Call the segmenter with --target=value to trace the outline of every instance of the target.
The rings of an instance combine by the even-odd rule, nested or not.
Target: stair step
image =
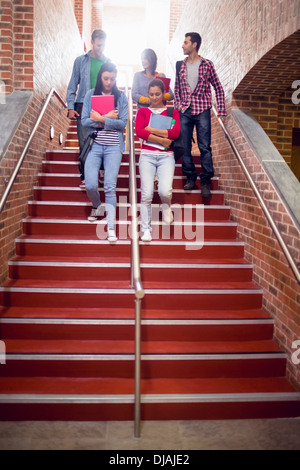
[[[18,281],[11,281],[13,286],[0,287],[0,304],[4,306],[23,306],[42,307],[46,304],[50,307],[84,307],[89,308],[100,307],[105,308],[109,307],[113,308],[122,306],[129,309],[134,299],[134,290],[124,287],[119,289],[105,288],[85,288],[78,286],[74,287],[75,281],[72,281],[73,288],[65,282],[63,288],[61,280],[56,287],[43,287],[41,281],[38,286],[17,286]],[[168,310],[182,308],[193,310],[196,305],[204,309],[227,309],[262,308],[262,291],[248,283],[250,288],[243,288],[245,283],[238,284],[233,288],[232,283],[228,286],[223,284],[223,288],[183,289],[146,289],[143,301],[143,308],[150,309],[156,309],[162,306]],[[91,282],[86,282],[90,287]]]
[[[78,165],[79,161],[79,153],[69,152],[64,154],[58,153],[52,153],[51,157],[47,157],[47,160],[44,160],[42,164],[44,174],[45,173],[62,173],[66,174],[73,173],[79,176],[79,169]],[[128,161],[122,161],[120,167],[119,175],[129,175],[129,165]],[[182,172],[182,164],[175,164],[175,176],[185,179]],[[201,165],[195,165],[196,170],[200,175],[201,171]],[[136,174],[139,175],[139,165],[137,160],[136,165]],[[219,178],[214,176],[211,181],[217,183]],[[198,185],[199,181],[198,179],[196,183]]]
[[[53,279],[86,280],[124,280],[130,278],[130,263],[87,262],[37,261],[29,261],[18,260],[9,262],[10,279],[45,279],[49,280]],[[187,283],[191,286],[200,282],[222,282],[225,278],[228,281],[251,281],[252,277],[252,266],[246,264],[242,265],[238,264],[231,265],[227,264],[190,264],[160,263],[141,263],[142,282],[163,282],[166,278],[170,282],[176,282],[179,286],[185,278]]]
[[[159,221],[156,221],[160,214],[158,214],[156,220],[152,220],[152,240],[167,239],[195,241],[202,244],[204,240],[228,239],[229,240],[236,239],[236,234],[237,224],[233,222],[212,222],[176,221],[176,218],[171,226],[164,224]],[[45,218],[41,219],[29,217],[23,220],[23,234],[39,236],[45,235],[52,236],[71,236],[75,233],[78,236],[87,236],[104,240],[107,238],[106,227],[106,219],[100,219],[92,223],[86,219],[82,220],[74,219],[53,219]],[[124,240],[128,239],[130,230],[129,229],[130,220],[116,220],[116,232],[120,239]],[[105,206],[103,206],[103,218],[105,214]],[[198,218],[202,219],[202,215]]]
[[[141,373],[142,378],[182,378],[190,379],[227,377],[281,377],[285,376],[286,360],[286,354],[274,346],[274,342],[269,339],[259,341],[229,342],[221,341],[198,342],[168,341],[152,341],[142,342]],[[46,376],[53,377],[57,376],[66,377],[114,377],[133,378],[135,361],[134,346],[134,341],[52,340],[17,340],[5,339],[6,349],[6,360],[5,367],[0,367],[0,377],[11,377],[18,376],[27,377]]]
[[[284,377],[265,378],[260,377],[252,378],[217,378],[185,380],[181,379],[176,380],[168,379],[141,379],[141,390],[144,404],[147,399],[146,395],[165,395],[166,401],[182,396],[181,400],[188,399],[187,394],[190,398],[216,401],[220,398],[219,394],[224,394],[223,400],[232,400],[234,394],[241,394],[245,401],[251,400],[250,394],[266,394],[270,397],[274,394],[293,394],[294,399],[299,400],[300,396]],[[40,399],[45,401],[58,400],[58,394],[63,396],[62,400],[66,403],[72,396],[77,395],[81,396],[83,400],[87,400],[87,395],[96,399],[106,401],[106,403],[113,402],[115,394],[121,400],[121,396],[128,395],[127,399],[134,403],[134,383],[133,379],[119,378],[112,379],[96,377],[90,378],[79,378],[72,383],[72,377],[35,377],[33,389],[32,378],[22,377],[21,382],[19,377],[0,377],[1,390],[0,401],[9,403],[9,397],[2,397],[7,394],[11,396],[11,400],[25,399],[32,400],[31,394],[36,392]],[[16,394],[12,393],[16,388]],[[107,395],[113,395],[110,399]]]
[[[67,218],[86,219],[90,214],[92,206],[90,202],[76,202],[54,201],[28,201],[29,217],[45,218],[43,217],[56,218]],[[209,206],[203,206],[204,216],[204,221],[208,222],[219,221],[230,222],[230,207],[223,205],[211,205]],[[130,203],[124,204],[117,204],[117,218],[119,219],[131,216]],[[186,205],[181,207],[183,213],[188,214],[192,217],[196,217],[197,205]],[[159,213],[161,206],[160,204],[153,204],[153,214]],[[138,211],[140,210],[140,206],[138,203]],[[180,209],[175,207],[176,211]]]
[[[75,187],[80,185],[81,181],[79,172],[75,173],[51,172],[47,173],[39,173],[39,186],[43,187],[45,186],[68,187]],[[118,188],[129,188],[129,175],[120,173],[118,177],[117,184]],[[181,176],[174,176],[173,183],[173,190],[178,189],[182,189],[185,183],[185,179]],[[218,190],[218,179],[213,179],[210,186],[213,191]],[[140,188],[140,177],[137,173],[136,179],[137,187]],[[199,190],[201,187],[200,183],[196,182],[196,188]],[[103,181],[99,181],[103,186]]]
[[[271,339],[266,340],[238,341],[201,341],[197,340],[187,341],[182,340],[142,341],[141,346],[141,354],[145,355],[145,359],[150,355],[161,355],[164,359],[167,355],[171,361],[172,356],[189,355],[217,355],[221,354],[225,355],[232,354],[257,354],[261,353],[272,354],[278,353],[283,354],[279,347]],[[10,339],[3,338],[4,342],[5,340],[7,360],[9,360],[11,354],[57,354],[98,355],[115,354],[132,355],[135,351],[134,340],[121,340],[116,342],[115,340],[80,340],[76,339],[72,340],[58,339],[53,340],[41,339]]]
[[[45,157],[47,161],[64,161],[76,162],[78,166],[79,152],[80,151],[72,150],[46,150]]]
[[[142,420],[151,419],[165,420],[174,419],[216,419],[269,418],[294,416],[295,411],[300,413],[299,396],[283,377],[269,378],[256,378],[204,379],[161,379],[141,381],[141,416]],[[0,415],[2,420],[90,420],[131,420],[134,412],[134,381],[130,379],[114,378],[77,378],[75,382],[72,378],[48,377],[15,377],[13,378],[0,378],[0,387],[2,391],[0,398]]]
[[[70,202],[69,201],[87,202],[88,200],[85,190],[78,187],[68,187],[66,188],[54,186],[36,186],[34,189],[34,196],[35,200],[62,201]],[[202,195],[200,190],[186,191],[178,189],[174,189],[172,195],[172,204],[202,204],[203,202]],[[224,204],[224,191],[212,191],[209,201],[210,204],[217,205]],[[128,188],[117,188],[116,194],[118,201],[121,197],[125,199],[118,202],[128,202]],[[153,199],[153,203],[160,203],[158,192],[155,189]],[[138,196],[138,200],[140,200],[140,190],[137,191]],[[100,193],[102,192],[100,187]]]
[[[82,318],[78,319],[56,318],[0,318],[0,325],[1,337],[6,339],[19,339],[35,340],[43,337],[43,340],[65,339],[90,340],[134,340],[135,319],[88,319]],[[143,319],[141,323],[141,335],[143,341],[232,341],[243,341],[272,339],[273,331],[273,319],[231,320],[200,320],[187,318],[182,320],[170,319]]]
[[[74,256],[75,252],[79,259],[82,257],[90,257],[101,256],[105,254],[113,257],[130,256],[130,240],[118,240],[117,244],[111,245],[105,240],[93,239],[84,239],[81,237],[74,237],[67,239],[60,237],[55,238],[47,236],[42,237],[28,236],[24,236],[16,240],[16,251],[18,255],[43,256],[47,253],[48,256]],[[140,252],[141,260],[148,259],[190,259],[195,260],[195,250],[199,261],[205,258],[216,259],[228,258],[231,259],[239,259],[243,257],[244,251],[244,247],[243,243],[236,240],[230,241],[219,240],[216,242],[203,241],[205,243],[198,248],[197,244],[181,241],[172,241],[154,240],[150,243],[146,243],[140,242]]]
[[[94,308],[66,307],[68,308],[32,307],[0,307],[0,314],[3,319],[11,319],[16,322],[19,319],[34,319],[41,320],[56,319],[77,320],[81,321],[90,319],[95,320],[134,320],[135,316],[134,305],[129,308],[103,308],[98,307]],[[263,309],[225,310],[216,310],[210,309],[206,310],[198,308],[194,310],[179,309],[173,309],[169,310],[160,308],[162,309],[143,309],[143,320],[170,320],[174,322],[184,320],[202,320],[208,322],[215,320],[223,321],[246,320],[266,320],[268,324],[271,320]]]

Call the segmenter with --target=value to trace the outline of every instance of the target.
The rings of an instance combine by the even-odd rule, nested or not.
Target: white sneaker
[[[85,189],[86,187],[84,179],[80,184],[79,186],[81,189]]]
[[[116,235],[115,230],[109,229],[108,232],[107,240],[111,243],[116,242],[118,239]]]
[[[163,216],[163,221],[167,224],[172,224],[174,220],[173,211],[172,213],[171,207],[166,207],[168,208],[163,208],[163,212],[162,210]]]
[[[145,230],[141,238],[142,241],[147,242],[151,242],[152,240],[152,238],[151,233],[149,229]]]
[[[101,203],[95,210],[93,207],[90,215],[88,218],[89,221],[96,221],[101,215]]]

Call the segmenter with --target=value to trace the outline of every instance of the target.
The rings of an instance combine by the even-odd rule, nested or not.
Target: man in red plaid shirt
[[[174,95],[175,96],[174,103],[180,114],[181,131],[185,139],[186,145],[186,151],[182,158],[182,170],[187,179],[184,189],[189,190],[194,189],[197,176],[196,170],[191,153],[193,133],[194,128],[196,125],[197,141],[201,156],[201,164],[202,170],[200,176],[203,197],[208,197],[211,195],[210,190],[211,179],[214,175],[211,147],[211,111],[212,103],[211,84],[214,88],[217,102],[218,114],[224,121],[226,115],[224,91],[211,61],[200,56],[198,53],[201,43],[201,38],[199,34],[194,32],[190,33],[186,33],[184,42],[182,47],[184,55],[188,56],[185,60],[176,63],[176,77]]]

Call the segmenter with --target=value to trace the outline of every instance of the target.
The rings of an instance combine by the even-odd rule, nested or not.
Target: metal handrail
[[[134,148],[133,113],[131,90],[129,90],[128,93],[129,117],[129,200],[131,207],[131,284],[135,291],[135,384],[134,433],[135,437],[140,437],[140,424],[141,392],[140,381],[141,383],[141,301],[145,294],[141,280],[139,246],[139,233],[138,228],[137,205],[136,169],[135,153]]]
[[[53,87],[49,93],[46,99],[43,107],[40,113],[33,129],[24,148],[22,153],[14,170],[6,187],[1,199],[0,206],[0,215],[2,212],[4,207],[13,185],[18,174],[25,157],[30,146],[33,138],[38,127],[46,110],[53,95],[55,95],[65,108],[67,108],[67,106],[57,91]]]
[[[219,116],[218,116],[216,108],[213,106],[213,111],[218,121],[222,128],[227,139],[239,162],[250,184],[252,189],[255,194],[264,213],[283,251],[298,282],[300,285],[300,273],[298,269],[297,265],[292,257],[284,240],[273,219],[271,214],[256,186],[253,179],[244,162],[238,150]]]

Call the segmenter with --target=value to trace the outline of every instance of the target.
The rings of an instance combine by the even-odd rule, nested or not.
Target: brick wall
[[[170,42],[179,22],[181,18],[183,12],[188,0],[170,0],[170,21],[169,32]]]
[[[19,90],[26,89],[33,89],[33,0],[15,0],[14,2],[10,1],[2,1],[0,9],[0,48],[1,52],[0,65],[0,80],[5,82],[7,95],[15,89]]]
[[[5,92],[9,94],[13,91],[13,5],[11,1],[2,1],[0,8],[0,80],[5,83]]]
[[[250,109],[257,120],[263,128],[285,160],[288,165],[291,166],[292,146],[292,128],[300,128],[300,105],[295,105],[292,101],[293,89],[289,88],[280,95],[260,94],[248,94],[242,95],[238,94],[234,94],[234,104],[239,107]]]
[[[251,109],[254,115],[288,164],[291,165],[292,145],[292,127],[299,127],[300,117],[300,107],[292,102],[292,95],[294,91],[291,84],[300,77],[300,61],[298,60],[300,44],[300,32],[299,30],[275,46],[263,56],[247,75],[242,80],[234,91],[234,99],[233,104],[237,106]]]
[[[75,16],[77,23],[79,32],[82,38],[83,28],[83,0],[74,0],[74,10]]]
[[[275,144],[288,152],[290,143],[290,135],[285,125],[291,126],[291,122],[298,124],[298,110],[290,106],[289,99],[290,88],[293,80],[300,77],[298,55],[300,16],[298,0],[247,0],[201,0],[197,1],[189,0],[170,45],[169,56],[171,62],[182,59],[181,47],[184,35],[188,31],[198,31],[202,37],[202,44],[200,54],[212,60],[225,90],[228,116],[226,125],[274,219],[293,256],[299,263],[300,243],[300,234],[287,211],[278,198],[276,191],[258,160],[231,115],[231,106],[249,107]],[[238,223],[238,238],[244,241],[246,259],[254,264],[254,280],[264,291],[264,307],[275,320],[275,340],[288,354],[288,377],[300,390],[300,368],[291,362],[292,342],[300,339],[300,291],[299,286],[250,186],[217,121],[213,117],[212,130],[213,154],[216,175],[220,177],[220,186],[225,192],[226,203],[231,206],[232,219]]]
[[[82,53],[82,43],[79,35],[72,4],[69,0],[47,0],[47,9],[43,0],[18,0],[7,2],[1,2],[1,11],[3,20],[4,9],[11,12],[11,30],[25,33],[22,41],[21,37],[4,36],[6,41],[1,42],[1,47],[5,44],[6,50],[11,50],[10,63],[5,66],[8,70],[4,70],[1,65],[1,72],[13,70],[5,81],[7,95],[16,90],[32,90],[33,94],[29,107],[22,119],[0,161],[0,194],[3,194],[6,179],[9,179],[23,150],[31,132],[43,107],[45,98],[53,87],[61,94],[64,101],[66,97],[66,90],[76,56]],[[50,104],[33,140],[4,209],[0,217],[0,236],[1,240],[0,255],[0,282],[4,281],[8,276],[7,261],[14,255],[15,245],[15,238],[22,234],[22,218],[27,215],[27,203],[33,196],[33,187],[37,182],[38,173],[41,169],[46,149],[56,149],[60,147],[58,136],[61,131],[65,136],[69,123],[65,110],[56,98],[52,97]],[[55,129],[55,136],[54,140],[49,140],[49,130],[51,124]],[[29,47],[32,53],[34,41],[34,54],[29,57]],[[26,76],[30,69],[30,81]],[[16,81],[9,78],[17,76]],[[7,23],[6,30],[10,29]]]
[[[92,5],[92,31],[94,31],[96,29],[102,29],[103,8],[103,4],[102,0],[93,0]]]
[[[91,36],[93,29],[93,24],[95,20],[93,16],[96,10],[96,4],[99,3],[94,0],[74,0],[74,12],[78,27],[79,32],[83,42],[84,50],[86,52],[90,50]]]
[[[245,243],[245,258],[254,265],[253,279],[264,291],[263,303],[266,310],[275,319],[275,339],[282,348],[288,352],[288,377],[300,389],[300,369],[291,362],[292,348],[293,341],[300,339],[300,326],[299,311],[300,293],[299,286],[292,272],[277,240],[247,180],[220,127],[213,117],[213,130],[212,137],[215,172],[220,177],[220,186],[225,192],[225,203],[231,206],[231,218],[238,223],[238,238]],[[229,117],[227,124],[228,131],[240,153],[275,221],[296,262],[300,263],[300,232],[294,224],[289,214],[285,209],[277,195],[276,191],[252,149],[241,133],[233,118]]]

